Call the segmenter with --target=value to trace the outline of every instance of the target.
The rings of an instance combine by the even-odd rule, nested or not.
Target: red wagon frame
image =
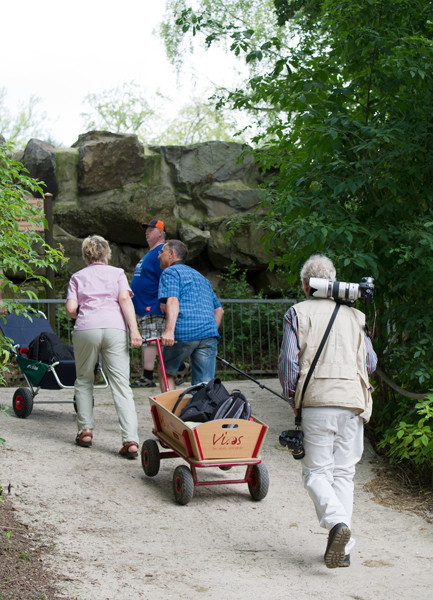
[[[202,423],[183,422],[178,416],[189,399],[186,395],[173,413],[173,408],[183,390],[180,389],[149,397],[153,426],[152,432],[156,439],[148,439],[142,444],[141,457],[143,469],[147,476],[152,477],[158,474],[161,460],[172,458],[182,458],[189,466],[183,465],[176,467],[173,477],[173,491],[175,499],[179,504],[185,505],[192,499],[195,487],[215,485],[247,484],[252,499],[258,501],[266,496],[269,486],[269,479],[267,470],[261,459],[260,454],[268,429],[267,425],[252,416],[250,421],[235,419],[224,419]],[[201,468],[217,468],[224,471],[236,466],[246,466],[245,473],[241,478],[227,478],[200,480],[197,474]],[[161,347],[160,338],[151,338],[148,342],[154,341],[157,346],[164,383],[168,390],[168,385]]]

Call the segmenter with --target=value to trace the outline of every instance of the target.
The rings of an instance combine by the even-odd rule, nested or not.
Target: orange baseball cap
[[[164,232],[165,232],[165,229],[164,222],[160,220],[155,219],[153,220],[152,220],[148,223],[141,223],[141,228],[145,229],[148,227],[154,227],[159,229]]]

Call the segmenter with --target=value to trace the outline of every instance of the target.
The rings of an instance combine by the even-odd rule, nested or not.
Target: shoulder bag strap
[[[338,311],[341,305],[337,302],[332,314],[324,335],[313,360],[303,386],[301,397],[300,405],[298,409],[297,414],[295,418],[295,425],[300,427],[302,419],[302,404],[304,396],[306,389],[324,346],[328,337],[334,321],[336,317]]]

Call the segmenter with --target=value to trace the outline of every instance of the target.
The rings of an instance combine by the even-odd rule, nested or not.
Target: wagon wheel
[[[194,490],[194,484],[193,477],[189,468],[184,465],[181,465],[175,468],[173,479],[173,488],[175,499],[178,503],[182,505],[186,505],[192,499]]]
[[[269,478],[267,469],[263,463],[260,463],[253,466],[251,472],[248,482],[248,486],[250,494],[253,500],[259,501],[263,499],[267,495],[269,487]]]
[[[142,446],[141,453],[141,461],[143,469],[146,475],[150,477],[156,476],[158,474],[160,467],[160,455],[158,445],[156,441],[152,439],[149,439],[144,442]]]
[[[31,414],[33,407],[33,396],[30,390],[22,387],[17,389],[14,394],[13,399],[13,409],[17,417],[22,418],[26,418]]]

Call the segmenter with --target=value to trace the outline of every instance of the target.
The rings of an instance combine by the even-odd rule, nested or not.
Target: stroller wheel
[[[13,398],[13,409],[17,417],[22,418],[26,418],[31,414],[33,407],[33,396],[31,392],[28,388],[18,388],[15,392]]]

